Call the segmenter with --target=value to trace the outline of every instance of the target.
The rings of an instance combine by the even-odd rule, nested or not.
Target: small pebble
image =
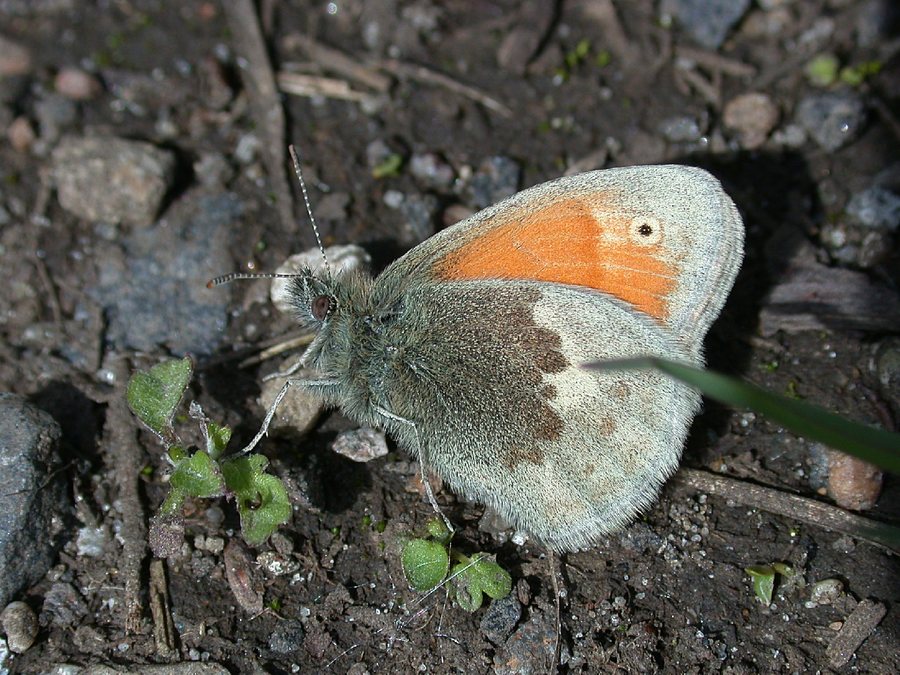
[[[367,164],[370,169],[374,169],[384,163],[394,153],[384,140],[380,139],[376,139],[369,143],[366,148],[366,152]]]
[[[818,605],[831,605],[840,597],[843,592],[843,583],[838,579],[824,579],[812,585],[810,592],[810,601]]]
[[[269,649],[276,653],[285,654],[300,650],[303,646],[305,636],[305,632],[301,622],[294,620],[284,620],[277,623],[269,638],[268,643]]]
[[[388,449],[384,433],[367,427],[340,433],[332,444],[332,450],[356,462],[367,462],[388,454]]]
[[[0,35],[0,77],[9,77],[23,75],[27,74],[31,70],[32,64],[31,52],[25,47],[7,38]]]
[[[680,27],[696,42],[704,47],[714,50],[720,47],[732,29],[741,19],[750,7],[750,0],[663,0],[659,9],[664,16],[671,16],[678,20]]]
[[[101,86],[98,80],[92,75],[78,68],[68,67],[60,69],[54,80],[54,86],[57,92],[68,99],[76,101],[84,101],[92,99],[100,93]]]
[[[256,561],[260,568],[270,577],[275,577],[289,575],[293,574],[299,570],[301,566],[299,562],[288,557],[282,555],[275,551],[262,551],[257,556]]]
[[[837,504],[843,508],[853,510],[867,510],[872,508],[876,503],[881,492],[883,480],[883,473],[875,466],[857,458],[837,451],[828,451],[829,461],[828,492]]]
[[[452,166],[435,153],[417,153],[410,158],[410,173],[418,180],[428,187],[440,190],[446,190],[451,187],[455,178],[455,172]]]
[[[76,542],[77,552],[79,556],[98,558],[102,557],[105,551],[106,538],[106,534],[103,527],[83,527],[78,530]]]
[[[347,220],[348,216],[347,210],[350,204],[351,198],[349,194],[345,192],[332,192],[323,196],[316,204],[314,210],[314,214],[317,220],[322,221],[337,221],[342,222]]]
[[[36,139],[36,133],[34,128],[29,119],[24,116],[19,116],[11,122],[7,129],[7,138],[12,148],[18,152],[25,152],[29,150]]]
[[[6,636],[6,641],[11,652],[21,654],[28,650],[33,644],[37,636],[39,628],[36,614],[25,602],[15,601],[7,605],[0,615],[0,623]]]
[[[270,425],[270,431],[283,430],[302,435],[309,431],[315,424],[324,408],[324,404],[320,397],[307,388],[295,386],[291,388],[278,405],[277,412]],[[270,409],[288,377],[280,376],[263,381],[258,401],[259,405],[266,411]],[[291,378],[302,378],[302,373],[294,373]]]
[[[666,118],[660,123],[659,130],[666,140],[673,143],[692,142],[698,141],[703,136],[703,130],[696,118],[685,115]]]
[[[803,99],[796,108],[796,120],[816,142],[820,147],[828,151],[834,151],[852,142],[861,132],[866,119],[866,108],[861,98],[852,91],[840,91],[812,95]]]
[[[402,205],[405,199],[405,195],[397,189],[390,189],[385,191],[382,200],[386,206],[392,209],[399,209]]]
[[[807,135],[804,129],[797,124],[790,123],[777,130],[772,135],[772,140],[775,144],[792,149],[799,149],[806,143]]]
[[[425,240],[435,233],[435,223],[440,204],[436,196],[429,194],[411,194],[401,204],[399,209],[405,219],[404,230],[401,234],[402,239],[410,243],[417,243]]]
[[[518,162],[508,157],[502,156],[492,156],[482,162],[469,182],[468,189],[473,204],[478,208],[484,208],[516,193],[521,176],[521,168]]]
[[[853,195],[847,205],[846,212],[854,222],[869,227],[896,231],[900,225],[900,196],[889,189],[879,186],[874,186]]]
[[[779,114],[778,108],[768,95],[760,93],[753,92],[740,95],[728,102],[725,107],[723,117],[724,124],[738,133],[741,145],[745,149],[751,150],[760,147],[765,141],[777,122]]]
[[[511,593],[505,597],[492,601],[485,612],[480,624],[481,632],[493,643],[497,645],[503,644],[515,628],[522,615],[522,606],[515,594]]]

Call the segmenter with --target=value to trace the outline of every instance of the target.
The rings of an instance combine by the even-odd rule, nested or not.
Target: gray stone
[[[175,354],[211,352],[217,344],[227,319],[228,291],[222,288],[208,289],[205,283],[212,277],[230,269],[233,264],[227,249],[230,233],[242,214],[244,205],[234,194],[223,194],[194,198],[190,193],[173,206],[169,215],[153,227],[137,229],[124,239],[123,246],[108,244],[98,255],[98,285],[88,293],[103,306],[109,319],[108,339],[119,346],[148,351],[159,345],[167,345]]]
[[[553,663],[557,633],[553,621],[543,613],[533,611],[530,619],[521,625],[495,654],[493,661],[494,672],[498,675],[528,675],[545,672],[548,663]]]
[[[900,224],[900,196],[888,189],[878,186],[874,186],[853,195],[847,205],[846,212],[854,222],[869,227],[887,229],[893,231],[897,229]]]
[[[60,137],[64,129],[74,124],[78,116],[78,110],[76,104],[71,100],[59,94],[46,94],[35,103],[35,115],[42,140],[48,143],[55,143]]]
[[[703,130],[697,120],[693,117],[685,115],[667,118],[660,123],[659,128],[660,133],[665,137],[667,141],[675,143],[688,142],[693,142],[699,140],[703,134]]]
[[[434,195],[426,194],[414,194],[409,196],[400,204],[399,209],[405,219],[404,230],[402,238],[407,241],[417,243],[425,240],[435,233],[435,224],[440,206],[438,199]]]
[[[417,153],[410,158],[410,173],[418,180],[428,187],[440,190],[449,190],[455,178],[455,172],[452,166],[435,153]]]
[[[61,628],[71,628],[79,624],[88,613],[89,609],[84,598],[71,583],[61,581],[53,584],[45,594],[41,614],[41,624],[52,623]]]
[[[510,594],[503,598],[491,601],[480,623],[481,632],[493,643],[498,645],[503,644],[513,631],[522,614],[522,605],[514,594]]]
[[[866,109],[864,103],[855,93],[848,91],[819,93],[806,97],[799,103],[796,113],[796,120],[816,142],[822,148],[828,151],[834,151],[853,141],[861,132],[866,119]]]
[[[58,470],[63,465],[57,449],[61,435],[60,427],[51,416],[17,395],[0,392],[0,473],[3,477],[3,486],[0,495],[0,604],[5,605],[24,589],[40,580],[54,562],[59,545],[63,518],[71,510],[66,487],[65,473]]]
[[[60,203],[65,209],[86,220],[145,225],[152,223],[173,180],[176,161],[173,153],[147,143],[112,137],[65,137],[53,153],[52,172]]]
[[[286,620],[278,623],[269,638],[268,645],[271,650],[277,653],[285,654],[300,650],[303,646],[303,642],[305,637],[305,633],[301,622],[294,620]]]
[[[744,16],[750,5],[750,0],[662,0],[661,13],[673,16],[685,32],[697,43],[710,49],[716,49],[722,44],[732,28]]]
[[[472,203],[480,209],[496,203],[516,193],[521,175],[520,165],[513,159],[502,156],[495,156],[489,158],[482,163],[470,182],[468,190]]]

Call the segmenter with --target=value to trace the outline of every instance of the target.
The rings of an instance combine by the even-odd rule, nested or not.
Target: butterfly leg
[[[425,457],[417,425],[412,421],[394,414],[387,410],[378,406],[373,406],[375,412],[391,420],[410,427],[413,431],[417,447],[417,454],[419,461],[421,480],[425,490],[428,499],[435,512],[441,517],[451,536],[455,533],[455,529],[438,504],[426,474]]]
[[[285,370],[271,373],[263,377],[263,381],[267,381],[284,377],[289,377],[295,373],[303,367],[303,363],[302,358],[298,359]]]
[[[236,457],[245,455],[252,451],[259,442],[266,436],[268,429],[275,414],[278,406],[291,387],[306,387],[329,386],[340,384],[335,380],[312,379],[289,379],[284,384],[272,403],[267,412],[260,429],[250,442],[243,448],[231,457]]]

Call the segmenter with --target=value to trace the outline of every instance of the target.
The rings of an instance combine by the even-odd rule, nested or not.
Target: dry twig
[[[336,79],[289,72],[278,72],[277,78],[278,85],[283,92],[293,95],[310,97],[319,96],[335,99],[360,102],[370,99],[370,95],[352,89],[347,81]]]
[[[246,59],[246,66],[240,71],[247,91],[252,115],[258,128],[263,135],[262,143],[266,166],[275,194],[282,226],[285,232],[292,232],[295,226],[292,208],[292,195],[286,172],[286,159],[285,118],[263,36],[252,0],[236,0],[223,3],[229,26],[234,36],[235,50]]]
[[[171,611],[168,588],[163,560],[156,559],[151,562],[150,569],[150,579],[149,598],[151,613],[153,620],[153,632],[158,656],[166,659],[173,658],[177,653],[176,636]]]
[[[284,39],[283,43],[286,48],[298,47],[304,51],[312,61],[325,70],[339,74],[379,93],[385,93],[390,89],[391,79],[372,68],[361,64],[349,56],[340,51],[324,45],[306,36],[299,34],[293,34]]]
[[[794,494],[701,470],[681,468],[675,477],[677,483],[692,489],[728,499],[745,506],[756,508],[797,520],[801,522],[858,538],[895,553],[900,553],[900,528],[848,512],[838,507]]]
[[[497,100],[474,88],[463,84],[443,74],[418,65],[403,62],[393,59],[388,59],[379,64],[383,69],[401,78],[406,78],[441,87],[475,101],[503,117],[511,118],[513,114],[509,108]]]
[[[121,532],[124,542],[120,572],[124,578],[125,594],[125,627],[128,634],[136,634],[140,631],[143,608],[141,601],[141,570],[147,551],[147,537],[146,520],[139,496],[139,468],[144,460],[141,449],[136,439],[136,433],[131,414],[127,406],[125,392],[129,371],[125,357],[116,357],[113,368],[118,385],[107,397],[108,408],[104,431],[104,444],[107,460],[113,468],[121,509],[123,525]]]

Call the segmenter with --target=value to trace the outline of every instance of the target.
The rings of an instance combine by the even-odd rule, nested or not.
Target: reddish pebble
[[[864,510],[871,509],[877,501],[882,488],[883,474],[877,467],[854,457],[835,451],[829,451],[829,464],[828,493],[837,504],[843,508],[853,510]]]
[[[18,152],[26,152],[30,148],[36,137],[35,131],[30,121],[25,116],[19,116],[7,127],[7,137],[11,146]]]
[[[61,69],[57,74],[54,83],[56,91],[66,98],[77,101],[89,100],[97,95],[101,89],[100,84],[94,76],[78,68],[69,67]]]
[[[25,47],[7,38],[0,36],[0,77],[7,77],[23,75],[28,73],[32,67],[32,60],[30,51]]]

